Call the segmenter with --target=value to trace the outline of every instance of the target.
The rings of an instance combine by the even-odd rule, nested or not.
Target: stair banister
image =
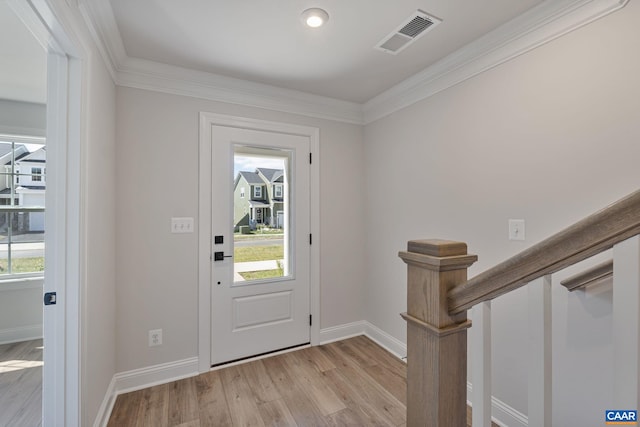
[[[468,267],[478,260],[476,256],[467,254],[466,243],[438,240],[409,241],[406,253],[401,251],[399,255],[407,264],[407,312],[402,314],[407,324],[407,427],[458,427],[466,425],[467,341],[466,331],[470,324],[465,312],[450,315],[447,306],[447,294],[451,288],[466,281]]]
[[[480,302],[490,300],[516,289],[544,275],[551,274],[613,247],[613,245],[640,233],[640,191],[637,191],[606,208],[584,219],[467,281],[451,290],[448,297],[449,310],[451,314],[461,313]]]
[[[571,265],[614,247],[614,347],[626,340],[625,351],[615,351],[616,366],[630,366],[630,372],[616,374],[614,385],[614,402],[629,402],[629,409],[640,405],[640,260],[640,190],[626,197],[471,279],[466,281],[467,268],[478,258],[474,255],[468,255],[465,243],[434,239],[409,241],[407,250],[398,254],[408,266],[407,285],[407,312],[401,315],[408,322],[407,337],[407,427],[455,427],[465,425],[466,403],[466,330],[470,325],[466,313],[469,308],[497,297],[535,281],[543,284],[537,298],[548,302],[539,306],[550,308],[550,275]],[[542,325],[544,347],[539,358],[532,360],[534,369],[545,373],[542,383],[535,376],[531,390],[542,390],[538,397],[529,403],[540,425],[550,425],[550,357],[547,353],[550,349],[550,313],[533,313],[529,319]],[[629,283],[616,285],[616,276],[619,269],[625,279],[618,279]],[[485,397],[482,411],[487,406]],[[619,328],[627,331],[618,334]],[[616,256],[616,251],[625,254]]]

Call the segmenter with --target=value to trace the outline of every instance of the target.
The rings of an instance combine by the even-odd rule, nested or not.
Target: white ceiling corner
[[[455,85],[527,52],[613,12],[625,6],[629,0],[565,0],[561,1],[546,1],[450,55],[428,68],[418,73],[368,101],[363,105],[364,123],[370,123]]]
[[[127,55],[110,2],[103,0],[82,0],[80,5],[82,13],[93,36],[118,85],[226,102],[351,123],[364,124],[372,122],[450,87],[552,40],[623,7],[629,0],[547,0],[519,16],[452,53],[419,72],[363,103],[352,102],[220,75],[132,57]]]
[[[79,9],[88,28],[115,82],[117,83],[117,74],[120,66],[127,58],[126,51],[109,1],[99,0],[79,0]]]

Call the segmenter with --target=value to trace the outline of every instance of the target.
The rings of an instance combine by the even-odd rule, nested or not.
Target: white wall
[[[23,341],[42,337],[42,323],[43,319],[42,306],[42,300],[43,280],[41,279],[34,279],[13,281],[0,283],[0,344]]]
[[[470,271],[470,277],[631,192],[638,189],[640,148],[640,57],[636,54],[639,35],[640,4],[631,1],[624,9],[421,102],[365,127],[365,141],[367,253],[366,319],[399,339],[405,340],[405,326],[398,314],[406,309],[406,267],[396,255],[410,239],[439,237],[467,242],[471,253],[479,254],[479,261]],[[569,295],[554,283],[554,404],[553,425],[594,425],[608,407],[611,390],[611,289]],[[526,371],[522,370],[526,354],[521,335],[526,328],[526,292],[519,291],[494,301],[494,396],[526,414]],[[507,241],[507,219],[525,218],[527,241],[520,242]]]
[[[170,217],[193,217],[197,225],[198,188],[199,113],[203,111],[319,127],[320,137],[321,305],[321,328],[362,320],[364,316],[362,297],[364,280],[363,173],[362,128],[357,126],[259,109],[122,87],[118,87],[117,92],[117,251],[117,368],[119,372],[197,356],[198,285],[197,280],[197,231],[192,234],[170,234]],[[163,328],[163,346],[150,348],[147,344],[147,331],[156,328]]]
[[[116,273],[117,265],[115,256],[116,234],[116,174],[115,113],[116,89],[98,54],[94,52],[89,65],[92,72],[88,83],[89,101],[86,108],[87,118],[87,138],[84,142],[83,162],[86,172],[83,207],[86,234],[84,244],[85,252],[83,302],[81,323],[83,336],[82,373],[83,425],[92,425],[110,383],[116,371],[116,318],[118,314],[116,303]]]
[[[41,137],[45,136],[46,126],[46,105],[8,100],[0,99],[0,133],[18,135],[36,136]]]

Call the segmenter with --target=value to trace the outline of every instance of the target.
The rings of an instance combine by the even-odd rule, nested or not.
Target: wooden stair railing
[[[570,291],[574,291],[583,288],[600,281],[611,278],[613,275],[613,260],[609,260],[595,266],[585,271],[572,276],[560,282],[560,284],[567,288]]]
[[[556,272],[585,259],[611,248],[615,244],[640,233],[640,191],[637,191],[602,210],[586,218],[471,279],[452,290],[448,297],[449,311],[454,314],[462,312],[480,302],[490,300],[516,289],[542,276]]]
[[[467,348],[466,331],[470,324],[467,318],[467,310],[480,303],[491,300],[608,249],[640,233],[640,190],[588,217],[467,281],[467,268],[477,260],[477,256],[467,254],[467,247],[465,243],[437,239],[409,241],[407,249],[398,254],[408,266],[407,281],[407,312],[401,315],[407,322],[407,427],[455,427],[464,425],[464,416],[466,412],[466,384]]]

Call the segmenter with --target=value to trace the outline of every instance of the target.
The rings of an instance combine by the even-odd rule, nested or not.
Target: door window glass
[[[234,238],[234,284],[259,281],[269,281],[291,276],[290,263],[291,245],[289,209],[290,197],[287,190],[290,186],[288,173],[291,153],[285,150],[258,148],[236,145],[234,149],[233,216]],[[254,188],[252,198],[243,197],[245,188]]]

